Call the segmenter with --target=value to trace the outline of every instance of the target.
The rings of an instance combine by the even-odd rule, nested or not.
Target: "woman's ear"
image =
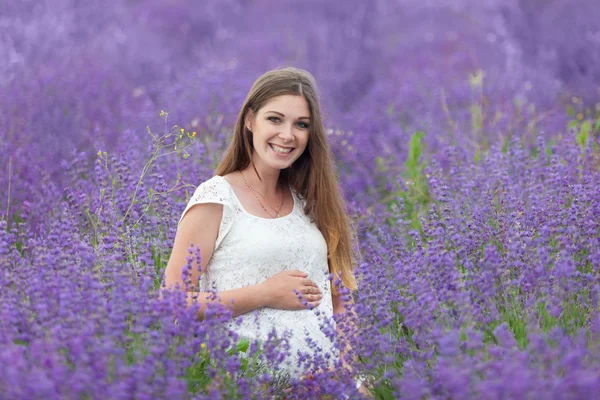
[[[246,129],[249,129],[247,130],[252,131],[253,113],[249,108],[246,114],[245,123]]]

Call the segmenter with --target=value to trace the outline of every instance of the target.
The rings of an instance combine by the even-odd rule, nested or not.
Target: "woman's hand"
[[[298,270],[284,271],[277,273],[260,284],[263,288],[266,295],[265,305],[271,308],[289,310],[299,310],[317,307],[320,303],[323,296],[320,289],[316,283],[307,278],[308,274]],[[307,300],[306,306],[302,303]],[[302,296],[301,300],[298,296]]]

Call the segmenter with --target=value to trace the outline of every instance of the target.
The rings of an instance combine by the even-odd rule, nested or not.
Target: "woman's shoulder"
[[[222,185],[225,180],[223,176],[216,175],[200,183],[200,186],[204,185],[205,186],[218,185]]]
[[[222,176],[216,175],[206,180],[198,185],[191,199],[196,202],[214,202],[226,205],[231,205],[231,188],[226,180]]]
[[[213,187],[226,188],[229,186],[227,181],[223,176],[215,175],[210,178],[200,183],[198,187]]]

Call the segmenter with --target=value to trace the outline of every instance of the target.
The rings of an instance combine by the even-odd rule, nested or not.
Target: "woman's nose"
[[[289,141],[293,139],[293,128],[290,126],[283,128],[282,132],[279,133],[279,137],[283,140],[285,141]]]

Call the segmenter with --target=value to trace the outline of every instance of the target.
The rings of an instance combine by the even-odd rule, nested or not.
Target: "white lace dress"
[[[217,203],[223,205],[223,214],[212,258],[201,276],[200,290],[208,292],[213,287],[219,292],[259,283],[284,270],[299,270],[308,273],[308,277],[318,285],[324,295],[320,305],[312,310],[282,310],[264,307],[235,318],[229,323],[229,328],[243,337],[266,340],[270,330],[275,327],[281,338],[285,330],[291,330],[290,340],[291,353],[284,367],[292,376],[300,377],[304,371],[296,366],[300,351],[312,358],[319,351],[321,355],[328,351],[332,356],[331,363],[338,354],[333,347],[331,341],[320,327],[326,321],[324,330],[335,331],[331,293],[331,282],[328,278],[327,248],[325,240],[318,228],[303,212],[304,201],[291,189],[294,205],[291,214],[275,219],[263,218],[250,214],[245,210],[228,182],[222,176],[215,176],[198,186],[183,212],[180,221],[192,205],[203,203]]]

